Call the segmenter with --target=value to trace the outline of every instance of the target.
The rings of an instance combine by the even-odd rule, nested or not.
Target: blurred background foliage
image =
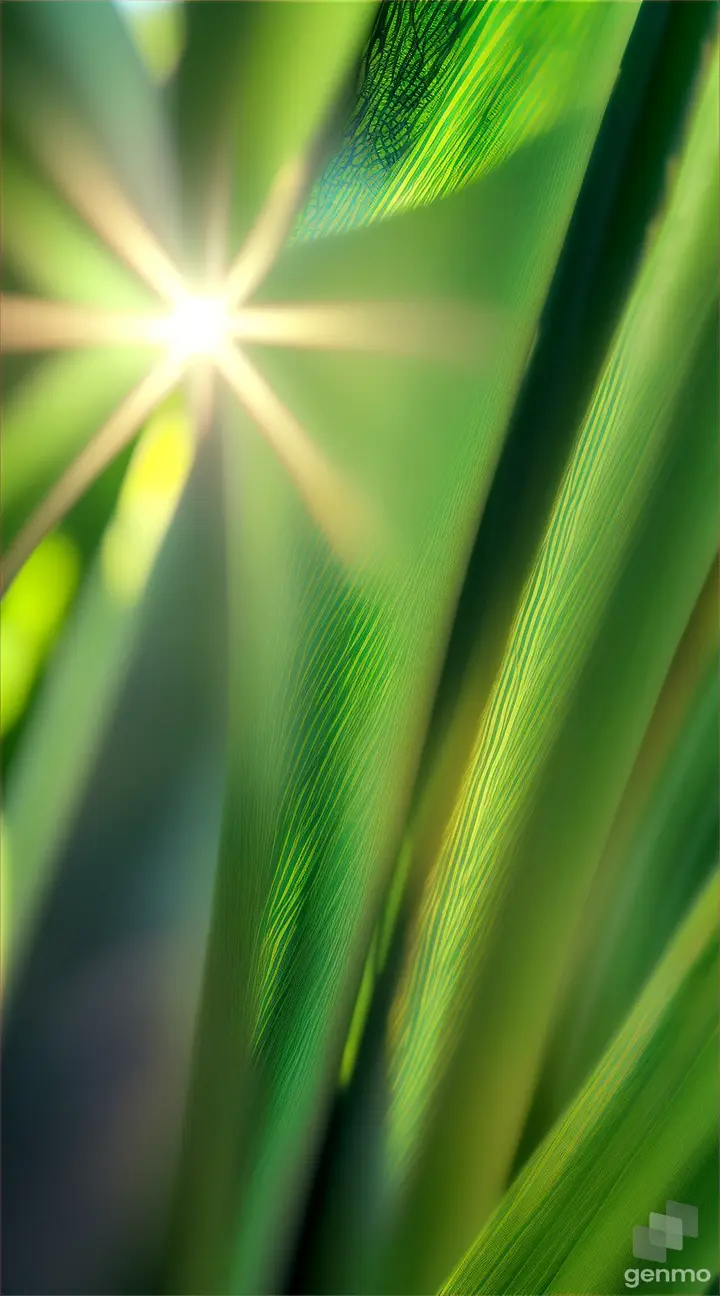
[[[618,1294],[633,1260],[632,1231],[671,1198],[699,1206],[699,1238],[685,1240],[681,1291],[717,1291],[718,436],[718,8],[707,0],[449,0],[240,3],[233,0],[6,0],[3,27],[3,547],[6,552],[150,365],[148,344],[14,347],[8,305],[19,295],[119,312],[159,310],[141,270],[168,264],[189,284],[226,272],[300,159],[300,180],[249,299],[259,308],[333,306],[331,334],[242,344],[268,396],[254,404],[218,378],[209,399],[192,364],[37,544],[2,597],[1,650],[4,1289],[12,1293]],[[337,342],[352,307],[368,312],[361,341]],[[380,301],[396,312],[387,337],[372,310]]]

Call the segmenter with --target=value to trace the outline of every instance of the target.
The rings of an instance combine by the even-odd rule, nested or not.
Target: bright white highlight
[[[116,311],[93,306],[3,295],[0,352],[35,352],[67,347],[138,346],[158,352],[153,367],[89,441],[31,515],[0,564],[0,589],[7,586],[44,536],[58,525],[82,493],[137,432],[177,383],[190,379],[190,400],[199,436],[212,417],[216,374],[222,375],[288,472],[313,518],[348,565],[358,562],[376,522],[240,348],[244,344],[372,352],[476,363],[485,343],[487,322],[480,313],[452,303],[334,302],[257,305],[251,301],[286,242],[310,179],[306,159],[297,159],[282,169],[240,252],[220,282],[205,280],[210,292],[188,292],[181,274],[71,124],[54,122],[49,110],[38,137],[43,158],[59,186],[84,218],[153,291],[163,305],[152,310]],[[222,228],[225,208],[218,203],[214,221]]]
[[[220,296],[188,296],[182,298],[166,322],[164,330],[167,345],[176,356],[186,360],[196,357],[213,357],[226,343],[230,330],[230,322],[224,301]]]

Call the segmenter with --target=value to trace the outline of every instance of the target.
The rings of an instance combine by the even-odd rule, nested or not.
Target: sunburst
[[[37,351],[76,347],[148,345],[158,353],[148,372],[94,435],[30,517],[4,556],[1,575],[4,592],[43,537],[58,524],[87,488],[137,432],[152,412],[190,373],[201,379],[192,388],[203,397],[194,412],[199,431],[208,420],[218,376],[228,385],[286,469],[312,517],[344,560],[359,553],[369,520],[360,500],[243,351],[244,344],[429,355],[433,358],[477,350],[478,314],[455,306],[413,306],[388,302],[253,305],[251,298],[271,270],[288,237],[309,181],[305,161],[295,161],[280,171],[255,224],[231,266],[219,281],[194,291],[104,169],[87,154],[68,156],[55,150],[51,167],[56,181],[80,213],[158,298],[158,308],[142,312],[117,311],[13,295],[2,296],[2,352]]]

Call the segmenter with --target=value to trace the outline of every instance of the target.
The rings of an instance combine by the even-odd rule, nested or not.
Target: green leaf
[[[43,177],[40,172],[9,139],[3,144],[3,209],[4,271],[14,273],[25,292],[38,296],[48,296],[58,300],[131,310],[147,308],[149,295],[101,241]]]
[[[316,185],[298,231],[299,237],[346,228],[448,195],[481,177],[563,121],[569,103],[591,115],[604,108],[616,71],[611,62],[589,56],[617,25],[617,17],[608,5],[583,5],[546,0],[532,4],[458,3],[438,21],[435,0],[417,0],[412,6],[388,5],[379,16],[359,93],[359,107],[342,144]],[[628,32],[635,16],[635,7],[626,15]],[[453,39],[447,35],[451,22],[454,26]],[[585,74],[578,80],[579,65]]]
[[[699,1165],[706,1187],[713,1182],[712,1166],[717,1157],[716,1059],[717,1051],[717,925],[718,879],[716,871],[683,924],[618,1035],[572,1105],[528,1163],[465,1258],[442,1288],[442,1296],[477,1296],[481,1293],[615,1293],[633,1284],[624,1281],[623,1270],[643,1267],[632,1256],[633,1227],[646,1222],[650,1211],[665,1211],[665,1199],[695,1201]],[[682,1256],[670,1253],[666,1267],[699,1269],[716,1264],[717,1217],[711,1209],[701,1213],[699,1241],[686,1240]],[[683,1283],[683,1290],[706,1291],[708,1280]],[[666,1290],[661,1281],[648,1290]]]
[[[685,1240],[683,1266],[714,1266],[717,1173],[714,1059],[717,877],[696,899],[716,858],[716,629],[695,635],[717,548],[717,65],[689,92],[711,6],[688,24],[638,3],[355,2],[189,3],[171,11],[187,31],[179,65],[151,78],[125,14],[106,0],[12,2],[4,7],[5,264],[8,290],[132,310],[235,263],[237,349],[218,352],[216,389],[189,384],[197,430],[175,397],[148,419],[133,447],[67,517],[67,535],[46,537],[3,605],[3,698],[13,729],[3,819],[3,943],[11,1000],[11,1178],[41,1157],[9,1265],[51,1272],[60,1253],[82,1288],[119,1285],[171,1292],[360,1292],[615,1293],[633,1286],[632,1230],[673,1197],[701,1206],[700,1237]],[[10,542],[150,362],[140,348],[8,358],[4,399],[3,532]],[[144,1119],[123,1122],[132,1090],[113,1065],[110,1087],[86,1064],[105,1152],[85,1158],[84,1030],[57,1031],[66,994],[101,987],[103,1024],[142,1094]],[[128,979],[161,1014],[147,1051],[156,1083],[112,1026]],[[179,1122],[212,874],[218,866],[181,1150]],[[50,1228],[47,1260],[41,1218],[58,1185],[87,1236]],[[119,1133],[123,1154],[107,1196],[100,1182]],[[496,580],[466,578],[479,542]],[[474,675],[452,653],[463,633],[474,639]],[[63,626],[81,555],[91,561]],[[478,609],[457,616],[460,590]]]
[[[6,66],[3,87],[4,123],[50,171],[59,166],[63,182],[71,182],[85,194],[94,187],[78,166],[66,164],[72,155],[69,145],[80,140],[92,159],[113,175],[119,191],[170,253],[178,253],[177,203],[178,193],[171,139],[163,118],[161,92],[150,80],[126,24],[114,3],[98,0],[89,7],[83,0],[67,0],[59,6],[52,0],[36,0],[31,6],[15,2],[4,7],[2,24]],[[115,223],[123,218],[116,208]],[[89,193],[90,201],[97,200],[97,194]]]
[[[665,946],[680,918],[717,860],[718,784],[717,722],[718,706],[717,655],[717,568],[715,564],[676,655],[645,737],[597,870],[577,932],[575,954],[566,976],[566,987],[523,1142],[525,1146],[558,1117],[600,1055]]]
[[[715,406],[710,398],[687,427],[683,401],[700,373],[704,393],[711,394],[716,354],[714,310],[717,292],[715,83],[707,74],[667,209],[649,249],[558,494],[543,543],[524,592],[442,849],[423,896],[392,1021],[388,1150],[391,1176],[410,1181],[402,1213],[388,1247],[392,1290],[406,1291],[451,1263],[499,1197],[513,1157],[578,912],[666,672],[714,556],[717,532]],[[435,1188],[454,1169],[453,1201],[437,1202]],[[477,1078],[483,1077],[483,1104],[476,1103]],[[653,577],[662,565],[663,585]]]
[[[12,391],[3,414],[2,469],[2,498],[5,544],[9,543],[55,481],[108,418],[147,369],[148,357],[136,348],[118,350],[110,349],[51,356],[34,365]]]
[[[236,255],[282,167],[296,162],[309,146],[351,68],[376,6],[364,0],[327,4],[314,0],[300,4],[285,0],[268,5],[228,4],[221,0],[186,5],[187,41],[174,84],[178,128],[185,184],[185,210],[190,219],[194,258],[202,264],[208,253],[207,240],[220,237],[221,244],[228,242],[220,257]]]
[[[171,1285],[182,1290],[275,1290],[291,1243],[317,1132],[339,1065],[355,989],[400,827],[456,592],[560,246],[604,106],[598,97],[590,109],[565,86],[553,128],[537,134],[474,184],[434,205],[325,240],[297,241],[282,255],[258,296],[262,303],[407,301],[438,309],[439,332],[422,358],[253,349],[252,360],[303,427],[368,521],[366,548],[348,565],[310,520],[284,470],[246,419],[227,410],[231,635],[231,759],[224,835],[171,1257]],[[597,80],[610,89],[635,12],[624,6],[609,24],[598,10]],[[485,345],[459,331],[455,363],[444,362],[448,303],[458,302],[478,322]]]
[[[10,978],[13,982],[27,954],[56,864],[86,797],[91,773],[133,659],[146,598],[146,587],[182,490],[194,451],[186,415],[176,409],[160,410],[150,419],[129,466],[114,514],[106,527],[99,552],[85,580],[55,653],[46,679],[9,774],[4,809],[8,853],[13,862],[12,912],[8,936]]]

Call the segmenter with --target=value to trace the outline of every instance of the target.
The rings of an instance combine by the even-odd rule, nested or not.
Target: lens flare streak
[[[143,313],[121,312],[10,295],[2,298],[2,352],[40,351],[58,348],[146,344],[161,351],[161,358],[97,433],[43,501],[12,544],[2,566],[2,589],[6,588],[42,538],[59,523],[89,485],[127,443],[158,404],[185,377],[190,379],[191,406],[198,419],[197,436],[206,431],[214,401],[214,372],[221,374],[285,468],[313,518],[345,561],[357,562],[370,534],[368,511],[235,342],[419,356],[442,361],[476,360],[484,349],[489,324],[480,312],[454,303],[415,304],[382,302],[253,306],[244,304],[268,274],[289,234],[310,178],[307,159],[298,159],[281,169],[256,222],[224,280],[202,293],[192,293],[179,272],[103,168],[72,134],[55,130],[43,136],[43,149],[54,177],[79,211],[165,303],[165,309]]]
[[[156,407],[174,388],[182,374],[182,365],[176,358],[170,358],[158,363],[134,389],[93,437],[48,494],[13,542],[3,560],[1,570],[1,588],[5,591],[30,555],[47,533],[55,528],[88,487],[127,444]]]
[[[165,344],[166,316],[105,310],[88,306],[6,295],[2,299],[0,326],[3,353],[50,350],[80,347],[92,347],[149,343],[155,345]]]
[[[256,424],[295,484],[311,515],[336,549],[346,561],[352,562],[357,560],[366,528],[363,508],[341,477],[327,462],[305,430],[280,400],[258,371],[238,349],[227,346],[215,357],[218,369],[243,406]]]
[[[392,303],[388,302],[332,303],[328,304],[248,306],[230,315],[229,328],[231,336],[238,341],[308,349],[345,350],[428,358],[458,364],[475,361],[486,349],[490,323],[478,310],[451,303]]]
[[[308,167],[305,159],[301,158],[293,161],[280,170],[268,197],[236,260],[227,274],[223,291],[228,304],[235,305],[246,300],[259,286],[270,270],[290,233],[309,179]]]
[[[37,111],[29,113],[28,120],[37,154],[59,189],[91,227],[161,300],[172,303],[182,298],[185,288],[181,273],[121,190],[111,174],[85,141],[76,125],[65,117],[58,118],[49,109],[41,113]]]

